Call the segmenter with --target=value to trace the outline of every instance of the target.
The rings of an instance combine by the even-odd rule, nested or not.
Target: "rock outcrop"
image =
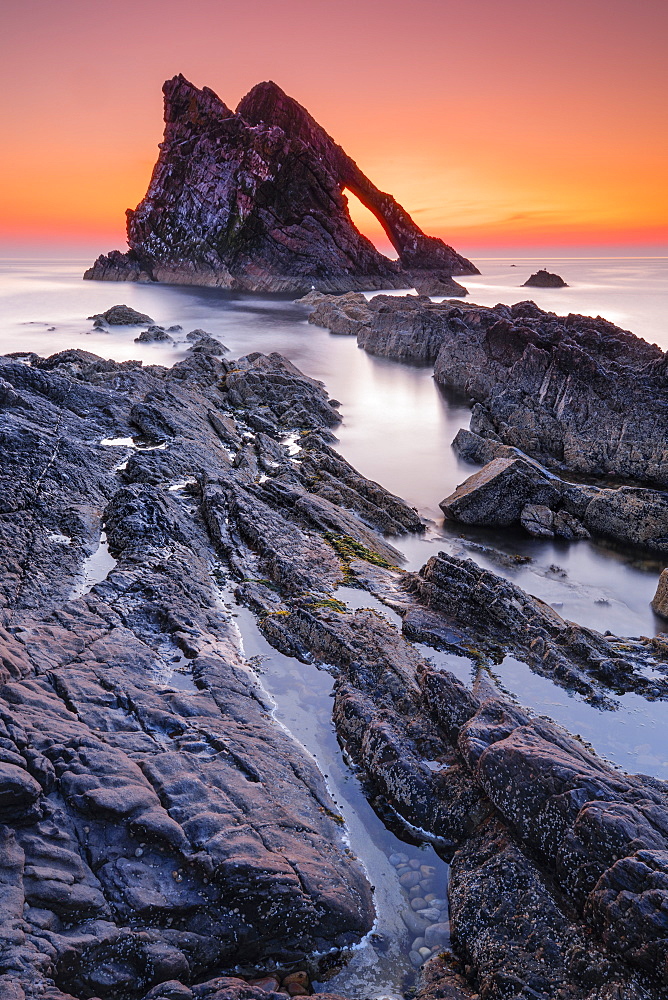
[[[266,635],[296,655],[324,660],[338,671],[333,715],[341,741],[367,778],[378,805],[430,835],[452,867],[449,891],[451,932],[469,971],[468,983],[454,985],[437,959],[426,964],[424,996],[482,996],[499,1000],[511,996],[527,1000],[592,1000],[662,996],[666,954],[661,912],[668,895],[660,866],[668,844],[668,793],[662,781],[619,773],[558,726],[508,701],[483,669],[472,691],[447,671],[427,663],[405,639],[412,635],[462,651],[474,644],[494,660],[501,643],[523,651],[533,666],[596,698],[596,690],[633,676],[642,691],[643,673],[628,662],[629,645],[567,623],[546,606],[479,567],[440,554],[415,577],[352,562],[350,569],[357,579],[371,585],[403,615],[402,634],[374,611],[298,607],[282,603],[284,614],[265,617]],[[427,921],[406,924],[427,938]]]
[[[503,448],[514,448],[552,468],[591,475],[614,477],[662,486],[668,485],[668,357],[663,351],[605,320],[577,315],[560,316],[540,310],[532,301],[490,308],[451,302],[434,303],[414,296],[400,297],[379,294],[366,303],[360,300],[340,307],[335,296],[327,296],[311,304],[310,321],[318,325],[339,327],[338,332],[355,333],[362,348],[375,355],[424,363],[433,361],[436,381],[443,386],[465,393],[474,404],[470,430],[490,444],[484,461],[513,454]]]
[[[271,718],[271,706],[242,650],[221,591],[226,579],[262,579],[307,602],[330,593],[345,573],[332,539],[340,538],[383,563],[400,557],[375,529],[421,530],[415,511],[337,458],[326,443],[341,418],[320,385],[277,355],[253,355],[229,363],[197,352],[170,369],[104,360],[74,349],[31,364],[0,358],[1,415],[0,488],[0,868],[3,890],[0,992],[3,996],[65,1000],[66,995],[134,1000],[159,983],[176,982],[152,997],[228,996],[184,986],[238,966],[287,965],[360,939],[374,920],[371,890],[343,838],[335,804],[313,759]],[[327,499],[339,488],[346,507]],[[301,445],[284,444],[289,434]]]
[[[501,446],[507,453],[490,460],[482,470],[473,474],[439,505],[447,517],[463,523],[487,526],[521,525],[528,533],[537,537],[558,537],[570,540],[599,536],[645,552],[668,555],[668,495],[655,490],[635,487],[604,488],[567,483],[518,451]],[[460,433],[453,444],[462,454],[485,454],[487,442],[481,438],[479,446],[474,449],[471,432]]]
[[[569,287],[560,275],[550,272],[545,269],[540,269],[529,277],[523,284],[522,287],[558,288]]]
[[[258,291],[304,293],[313,287],[326,291],[424,286],[452,289],[450,275],[477,273],[477,268],[438,238],[426,236],[391,195],[380,192],[306,110],[273,83],[261,83],[251,90],[233,113],[209,88],[199,90],[179,75],[165,84],[165,135],[146,197],[134,211],[127,211],[129,253],[114,251],[98,259],[84,277],[100,280],[156,281]],[[344,189],[352,192],[378,217],[399,255],[398,263],[385,258],[354,226],[349,215]]]
[[[661,572],[659,579],[656,592],[652,600],[651,605],[655,613],[661,617],[668,620],[668,567]]]
[[[554,610],[473,563],[440,554],[415,576],[395,568],[401,556],[383,535],[422,530],[420,519],[402,500],[359,475],[330,445],[341,415],[322,387],[278,355],[251,354],[234,362],[195,352],[170,369],[106,360],[71,349],[48,358],[0,359],[0,562],[0,875],[3,891],[0,992],[12,1000],[201,1000],[256,1000],[303,994],[307,959],[355,943],[373,924],[372,890],[346,842],[336,807],[314,759],[275,721],[260,677],[244,654],[227,604],[232,592],[257,614],[264,636],[287,654],[319,663],[336,674],[334,716],[338,734],[367,780],[378,809],[412,829],[412,839],[430,838],[451,862],[450,913],[462,967],[435,956],[424,966],[423,999],[626,1000],[639,996],[662,1000],[666,979],[664,854],[668,849],[668,810],[663,783],[615,771],[559,727],[508,702],[489,679],[470,688],[427,662],[410,639],[452,649],[491,665],[504,649],[524,656],[531,667],[602,706],[612,691],[662,699],[667,685],[650,665],[662,654],[649,640],[618,640],[564,621]],[[429,901],[413,893],[405,919],[416,965],[448,942],[445,900],[429,891]],[[400,611],[401,631],[374,610],[351,611],[334,594],[344,579],[372,591]],[[411,871],[398,859],[401,885],[430,889],[428,871]]]

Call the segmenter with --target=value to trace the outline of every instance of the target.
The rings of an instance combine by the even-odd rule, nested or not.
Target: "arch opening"
[[[398,260],[398,254],[391,242],[382,224],[371,210],[365,206],[355,194],[348,187],[344,187],[342,192],[348,200],[348,210],[352,221],[355,226],[373,245],[380,254],[391,260]]]

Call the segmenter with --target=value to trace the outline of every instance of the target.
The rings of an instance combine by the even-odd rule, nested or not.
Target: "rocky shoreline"
[[[369,300],[363,295],[325,296],[314,293],[302,300],[309,311],[309,321],[338,333],[356,335],[358,344],[371,354],[416,363],[433,364],[435,380],[441,386],[464,394],[473,404],[470,431],[488,442],[485,460],[509,453],[504,448],[515,448],[553,470],[588,477],[604,477],[663,487],[668,486],[668,354],[601,318],[545,312],[529,301],[510,306],[481,307],[452,301],[434,302],[425,297],[377,295]]]
[[[362,864],[350,853],[335,802],[316,763],[275,720],[254,665],[246,659],[224,593],[252,609],[266,638],[285,654],[329,669],[336,676],[333,716],[339,738],[377,799],[417,839],[432,843],[452,867],[447,902],[409,855],[392,860],[406,894],[407,966],[419,967],[418,997],[457,1000],[558,997],[562,1000],[660,1000],[668,983],[666,942],[668,801],[664,782],[617,771],[564,729],[510,701],[495,680],[494,665],[506,652],[520,656],[534,670],[602,705],[623,690],[654,701],[668,695],[668,649],[657,641],[619,639],[567,622],[540,601],[471,562],[441,552],[416,573],[403,572],[392,536],[425,530],[416,511],[347,464],[332,446],[341,415],[322,387],[277,354],[224,359],[202,348],[170,368],[104,360],[81,350],[0,359],[1,434],[2,640],[0,703],[0,809],[4,895],[0,987],[10,1000],[194,1000],[253,1000],[305,993],[322,954],[344,951],[372,930],[374,896]],[[385,310],[354,299],[353,306],[370,314],[359,341],[413,344],[422,361],[434,360],[453,328],[487,332],[501,320],[492,311],[414,302]],[[648,393],[662,357],[620,334],[602,349],[611,365],[646,365],[640,392]],[[415,643],[468,656],[480,666],[472,688],[427,660]],[[336,596],[342,582],[367,591],[401,617],[398,628],[375,610],[353,610]],[[112,567],[94,576],[103,531]],[[499,405],[481,389],[491,414]]]

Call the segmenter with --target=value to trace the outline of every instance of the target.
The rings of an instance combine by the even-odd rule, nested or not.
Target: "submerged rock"
[[[421,282],[446,282],[450,274],[478,273],[474,266],[439,239],[426,236],[391,195],[380,192],[306,110],[271,81],[256,85],[233,112],[208,88],[199,90],[180,75],[165,83],[165,135],[147,195],[137,208],[128,212],[128,252],[102,255],[83,277],[99,280],[157,281],[271,292],[307,293],[312,287],[326,291],[414,286],[413,271]],[[344,188],[356,195],[379,218],[400,256],[397,263],[386,258],[355,228],[349,215]]]
[[[559,288],[568,286],[562,277],[555,273],[550,272],[545,269],[540,269],[529,277],[523,284],[524,287]]]

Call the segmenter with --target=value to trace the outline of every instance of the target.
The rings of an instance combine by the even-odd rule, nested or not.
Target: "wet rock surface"
[[[242,963],[261,969],[266,961],[288,964],[359,939],[372,925],[371,887],[345,845],[327,785],[312,759],[270,716],[270,704],[243,655],[232,620],[221,604],[219,574],[262,579],[307,601],[327,594],[344,576],[342,561],[328,539],[341,536],[379,561],[397,552],[375,531],[372,521],[421,526],[413,511],[339,460],[349,511],[309,491],[308,480],[326,465],[330,489],[336,486],[337,461],[324,440],[341,419],[321,387],[279,356],[252,355],[230,363],[197,353],[169,369],[105,361],[85,352],[67,351],[31,366],[3,358],[2,458],[0,528],[3,560],[0,715],[0,807],[5,939],[0,982],[35,998],[56,983],[52,996],[136,998],[164,979],[190,984]],[[77,598],[86,568],[96,557],[102,526],[115,566]]]
[[[514,630],[517,649],[526,635],[541,666],[570,687],[588,688],[594,699],[616,681],[604,673],[587,679],[587,661],[606,651],[615,658],[614,641],[574,626],[518,590],[492,593],[475,608],[482,580],[457,580],[457,571],[483,572],[443,558],[439,580],[431,559],[418,579],[386,569],[368,570],[353,561],[349,571],[373,585],[403,616],[402,634],[376,611],[281,605],[286,614],[265,616],[263,628],[276,644],[300,657],[315,656],[337,669],[334,716],[339,736],[370,782],[370,791],[395,814],[433,839],[442,855],[450,860],[449,923],[422,887],[423,872],[395,856],[402,886],[414,896],[405,923],[415,938],[409,959],[418,967],[425,960],[423,995],[440,983],[446,996],[547,998],[661,997],[663,987],[651,979],[665,961],[660,935],[663,894],[660,856],[668,836],[668,795],[665,784],[649,777],[623,775],[552,721],[530,714],[505,697],[485,670],[471,691],[446,670],[431,665],[406,638],[418,636],[462,651],[481,639],[491,613],[504,616],[486,632],[493,646]],[[433,969],[428,956],[451,935],[469,975],[458,983],[448,978],[440,958]],[[629,886],[625,902],[632,914],[631,934],[617,898]],[[648,909],[644,896],[655,891],[653,909]],[[636,949],[629,958],[624,944],[633,940]],[[417,590],[418,602],[405,591]]]
[[[441,240],[424,234],[392,196],[379,191],[344,151],[304,109],[271,81],[252,88],[233,113],[209,88],[198,89],[180,75],[165,83],[165,135],[147,194],[136,210],[128,212],[128,253],[115,251],[100,257],[84,276],[97,280],[155,281],[271,292],[346,291],[352,289],[412,287],[414,283],[440,289],[434,294],[462,294],[463,290],[450,281],[450,275],[478,273],[476,267]],[[355,228],[349,215],[344,188],[353,192],[381,221],[400,257],[397,263],[386,258]]]
[[[619,640],[567,622],[545,604],[469,561],[440,553],[417,574],[403,573],[390,536],[424,528],[416,511],[347,464],[331,445],[341,417],[321,386],[279,355],[252,354],[233,361],[195,352],[170,369],[107,361],[77,349],[29,363],[1,358],[0,530],[2,543],[0,734],[0,866],[4,896],[0,986],[11,999],[260,1000],[267,995],[305,996],[304,971],[319,953],[353,944],[372,927],[373,892],[346,843],[335,803],[313,758],[279,725],[222,597],[232,592],[255,613],[266,638],[285,654],[324,666],[336,676],[333,709],[336,730],[379,812],[419,843],[428,839],[452,865],[448,901],[428,868],[408,852],[391,860],[406,900],[404,922],[423,1000],[515,997],[570,1000],[659,999],[665,993],[668,800],[663,782],[617,771],[560,727],[512,703],[494,681],[493,663],[510,650],[534,669],[599,704],[620,690],[653,699],[666,697],[666,681],[644,669],[664,654],[648,640]],[[424,644],[470,656],[481,665],[473,688],[428,661]],[[351,610],[336,594],[341,582],[366,589],[395,611],[391,622],[376,609]],[[90,581],[103,530],[114,565]],[[532,462],[504,457],[530,484],[544,475]],[[452,939],[461,962],[443,955]]]
[[[433,363],[438,384],[465,394],[473,404],[470,430],[489,445],[482,461],[510,455],[506,448],[515,448],[549,467],[587,475],[608,476],[661,486],[668,484],[668,454],[666,450],[668,402],[666,353],[603,319],[576,315],[560,316],[539,309],[532,301],[490,308],[451,302],[436,303],[416,297],[379,296],[365,303],[358,299],[353,310],[339,304],[333,295],[311,303],[309,321],[326,327],[344,324],[338,332],[355,333],[361,346],[372,354],[420,363]],[[460,442],[470,455],[486,446],[465,438]]]

